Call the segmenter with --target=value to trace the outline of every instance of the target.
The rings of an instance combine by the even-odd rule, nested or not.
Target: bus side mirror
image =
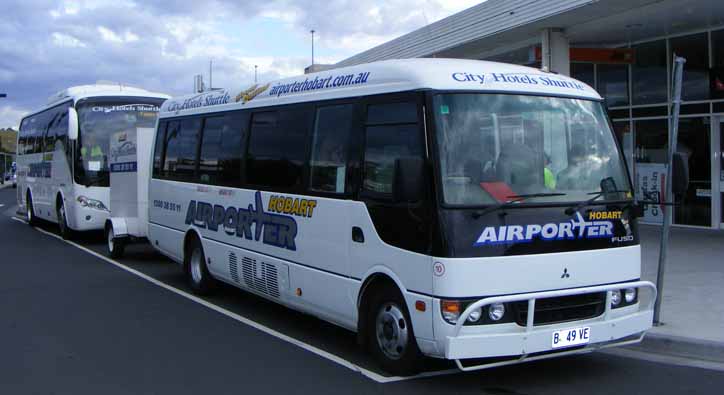
[[[684,194],[688,190],[689,182],[689,168],[686,156],[680,152],[675,152],[673,156],[672,169],[672,192],[676,195]]]
[[[424,171],[424,159],[417,157],[405,157],[396,159],[394,168],[393,189],[394,200],[398,202],[415,202],[421,200]]]
[[[78,140],[78,116],[75,108],[68,108],[68,138],[73,141]]]

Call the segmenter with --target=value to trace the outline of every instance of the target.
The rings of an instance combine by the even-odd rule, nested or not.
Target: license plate
[[[590,339],[590,327],[578,327],[580,328],[575,328],[560,330],[552,333],[552,348],[559,348],[580,345],[589,343]]]

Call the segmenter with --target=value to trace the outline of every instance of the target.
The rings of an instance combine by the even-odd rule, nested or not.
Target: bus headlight
[[[461,305],[459,301],[441,300],[441,308],[443,317],[448,323],[455,324],[460,316],[461,310]]]
[[[624,298],[626,303],[629,304],[633,303],[636,300],[637,292],[636,288],[626,288],[624,291]]]
[[[613,290],[611,294],[611,305],[614,307],[618,306],[621,302],[621,291],[619,290]]]
[[[474,309],[469,315],[467,319],[468,322],[474,323],[479,321],[482,315],[482,310],[479,306],[478,308]]]
[[[79,196],[77,199],[81,206],[98,210],[105,211],[109,211],[101,201],[83,196]]]
[[[505,305],[502,303],[493,303],[495,304],[491,304],[488,308],[488,314],[489,318],[493,321],[498,321],[502,319],[505,314]]]

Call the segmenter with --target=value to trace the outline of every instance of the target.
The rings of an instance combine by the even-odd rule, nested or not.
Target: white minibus
[[[398,374],[415,372],[424,356],[454,360],[461,369],[470,370],[577,353],[639,341],[652,324],[653,283],[641,281],[641,253],[636,226],[641,207],[633,200],[630,178],[600,96],[588,85],[567,77],[525,67],[480,61],[443,59],[411,59],[379,62],[284,79],[238,91],[224,90],[169,99],[160,110],[149,189],[149,240],[159,251],[181,264],[194,291],[205,293],[220,281],[352,330],[387,372]]]
[[[103,229],[109,213],[109,146],[111,133],[155,127],[160,106],[169,96],[123,85],[102,84],[69,87],[50,97],[45,107],[24,117],[21,122],[17,148],[17,200],[20,208],[25,210],[27,222],[33,225],[39,219],[57,223],[64,238],[70,237],[74,231],[98,230]]]

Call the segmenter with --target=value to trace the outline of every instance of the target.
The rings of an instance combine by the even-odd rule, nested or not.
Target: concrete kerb
[[[672,356],[705,361],[724,363],[724,343],[720,342],[668,335],[663,335],[648,333],[640,344],[626,347],[631,350],[668,356]]]

